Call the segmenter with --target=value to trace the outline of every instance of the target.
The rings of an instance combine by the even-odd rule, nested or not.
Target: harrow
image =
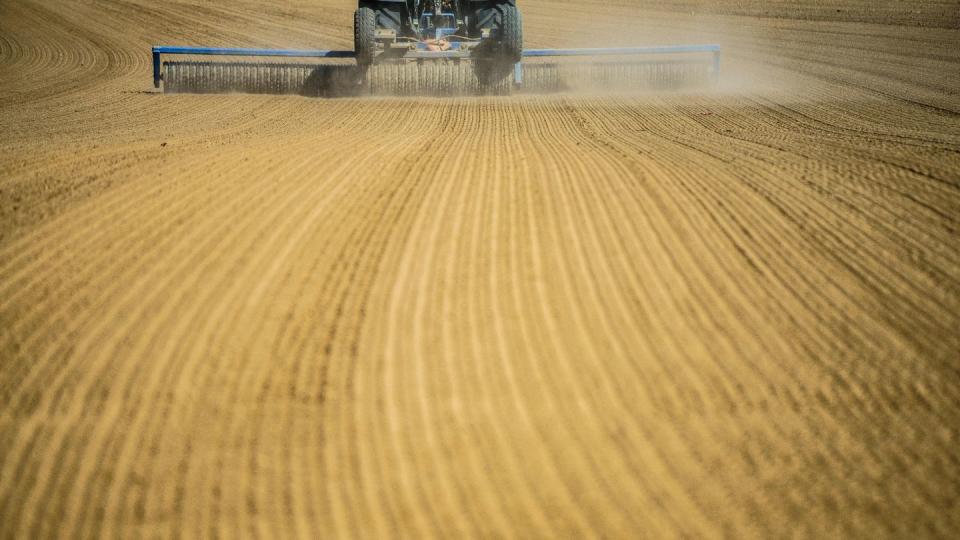
[[[716,83],[720,74],[720,47],[716,45],[688,45],[610,48],[522,49],[522,19],[514,0],[391,0],[361,1],[354,18],[354,50],[313,50],[156,46],[152,48],[153,85],[167,92],[210,93],[235,92],[313,95],[317,96],[509,94],[515,92],[549,92],[581,87],[600,89],[671,89]],[[198,58],[219,57],[212,61]]]

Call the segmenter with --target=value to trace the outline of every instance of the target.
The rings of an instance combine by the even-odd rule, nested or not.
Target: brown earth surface
[[[562,95],[453,99],[162,95],[149,88],[151,43],[350,48],[352,3],[346,0],[286,2],[0,1],[0,537],[216,536],[315,537],[603,536],[610,537],[956,537],[960,532],[960,36],[956,2],[627,2],[523,0],[529,47],[719,42],[724,48],[724,82],[713,92],[676,95]]]

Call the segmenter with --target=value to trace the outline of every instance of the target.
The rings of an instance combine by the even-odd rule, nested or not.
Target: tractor
[[[512,65],[520,61],[523,49],[523,31],[521,14],[514,0],[360,0],[354,15],[354,48],[357,64],[364,66],[392,58],[415,57],[433,57],[470,58],[489,61],[504,65]]]

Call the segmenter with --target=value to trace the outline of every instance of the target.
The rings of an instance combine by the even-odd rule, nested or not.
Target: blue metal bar
[[[705,52],[720,53],[720,45],[683,45],[678,46],[635,47],[619,48],[587,48],[565,49],[527,49],[522,51],[522,56],[527,57],[570,56],[628,55],[637,54],[658,54],[681,53],[701,53]]]
[[[174,46],[153,46],[153,53],[168,54],[211,55],[244,56],[300,57],[345,58],[355,58],[355,51],[337,50],[298,50],[276,49],[232,48],[221,48]]]

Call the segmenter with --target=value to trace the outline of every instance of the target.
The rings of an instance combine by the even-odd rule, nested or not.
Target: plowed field
[[[527,47],[719,43],[724,47],[724,81],[716,91],[678,94],[575,94],[508,97],[315,99],[292,96],[164,95],[151,89],[148,47],[153,44],[351,48],[351,1],[259,2],[0,0],[0,537],[216,536],[317,537],[601,536],[610,537],[958,537],[960,526],[960,26],[956,2],[721,2],[523,1]]]

